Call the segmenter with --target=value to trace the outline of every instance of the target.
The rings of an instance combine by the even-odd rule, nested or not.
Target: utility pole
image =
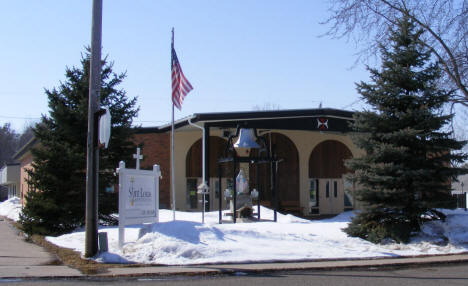
[[[98,181],[99,159],[99,150],[97,146],[97,121],[96,114],[99,109],[99,104],[101,80],[101,42],[102,20],[102,0],[93,0],[92,21],[91,51],[90,68],[89,93],[88,118],[87,149],[86,189],[86,210],[85,229],[86,233],[85,244],[85,257],[91,257],[97,254],[98,250]]]

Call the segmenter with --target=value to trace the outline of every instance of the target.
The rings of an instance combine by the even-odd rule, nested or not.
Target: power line
[[[0,91],[0,94],[28,94],[37,93],[37,91]]]
[[[28,117],[12,116],[8,116],[0,115],[0,118],[15,119],[33,120],[39,120],[42,118],[38,117]],[[160,122],[165,123],[169,121],[165,120],[167,121],[161,120],[134,120],[133,122],[149,123],[153,122],[158,123],[156,122],[162,123]]]
[[[167,119],[166,121],[162,120],[133,120],[133,122],[140,123],[154,123],[152,122],[157,123],[168,123]]]
[[[41,118],[39,117],[26,117],[10,116],[6,116],[0,115],[0,118],[15,119],[21,119],[34,120],[38,120]]]
[[[349,104],[342,107],[342,109],[345,109],[353,106],[363,100],[361,99],[359,99]]]

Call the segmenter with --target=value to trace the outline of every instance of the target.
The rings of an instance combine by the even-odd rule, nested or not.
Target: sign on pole
[[[147,170],[129,169],[125,168],[125,163],[121,161],[118,168],[119,180],[119,247],[122,247],[125,241],[125,226],[128,225],[146,223],[154,223],[159,221],[159,179],[161,174],[159,165],[153,165],[153,170]]]
[[[108,107],[105,107],[105,112],[104,114],[100,116],[99,121],[99,143],[104,144],[105,148],[107,148],[109,143],[111,132],[111,115]]]

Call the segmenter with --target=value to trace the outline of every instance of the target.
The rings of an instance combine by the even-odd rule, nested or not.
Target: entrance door
[[[313,150],[309,159],[309,179],[318,179],[319,183],[318,202],[320,214],[337,214],[344,211],[344,198],[343,175],[348,172],[344,164],[345,159],[352,158],[352,152],[342,143],[335,140],[325,140],[318,144]],[[315,209],[311,209],[311,213],[317,210]],[[347,205],[350,205],[349,200],[347,200]]]
[[[340,179],[335,179],[319,179],[319,208],[320,214],[336,214],[340,213],[344,211],[344,200],[343,181]]]

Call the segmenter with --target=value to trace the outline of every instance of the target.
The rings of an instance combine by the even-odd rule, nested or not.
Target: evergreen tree
[[[39,142],[39,147],[33,149],[33,169],[28,171],[29,178],[28,182],[36,191],[27,193],[26,204],[20,219],[25,232],[29,234],[37,233],[54,235],[70,231],[84,222],[85,210],[87,133],[88,96],[89,92],[89,75],[90,55],[88,50],[81,60],[81,68],[66,68],[66,80],[60,83],[58,87],[46,91],[50,112],[49,116],[43,116],[40,123],[34,127],[34,133]],[[131,124],[139,109],[136,105],[136,98],[129,99],[124,91],[118,87],[125,78],[125,73],[117,74],[112,71],[113,64],[104,60],[102,64],[100,105],[109,107],[112,119],[111,138],[107,149],[101,149],[99,167],[99,216],[102,218],[117,210],[117,194],[106,192],[106,187],[112,186],[117,182],[113,174],[120,160],[130,160],[135,147],[131,140],[132,132]]]
[[[451,119],[454,114],[444,114],[443,107],[453,96],[453,92],[439,88],[437,84],[440,74],[439,64],[431,62],[431,53],[420,39],[422,31],[416,29],[408,19],[402,18],[396,29],[390,32],[391,47],[381,46],[382,70],[368,68],[371,74],[371,83],[360,82],[356,88],[371,109],[356,113],[354,125],[355,135],[353,139],[355,144],[367,153],[362,157],[351,159],[345,163],[354,173],[349,176],[356,184],[356,198],[362,203],[362,208],[345,231],[352,236],[357,236],[377,243],[386,237],[401,242],[407,242],[411,234],[420,230],[421,223],[425,220],[440,219],[446,218],[435,208],[450,208],[455,206],[450,194],[450,182],[459,174],[467,171],[453,167],[451,163],[459,163],[468,157],[459,152],[466,142],[457,141],[444,128]]]

